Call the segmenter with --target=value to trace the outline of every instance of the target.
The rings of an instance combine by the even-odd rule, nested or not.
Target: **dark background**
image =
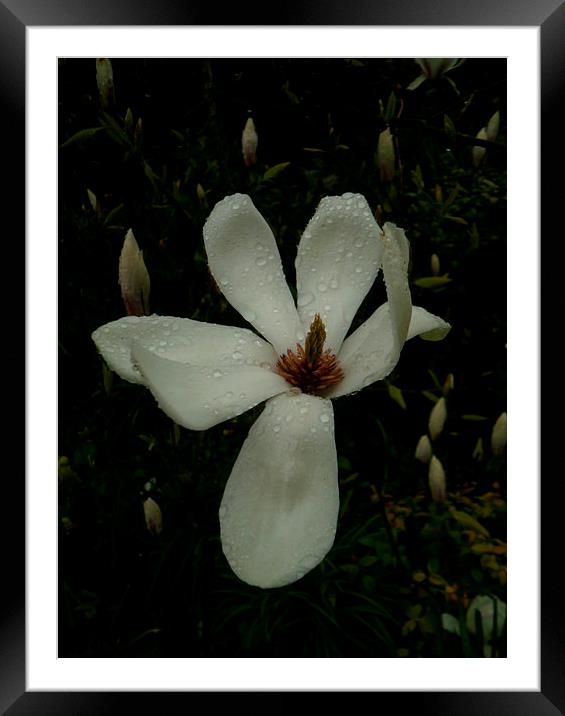
[[[61,59],[59,71],[59,335],[60,573],[59,656],[483,656],[481,639],[465,632],[465,609],[476,594],[505,596],[505,460],[490,453],[491,428],[506,404],[506,344],[505,60],[473,59],[410,92],[406,88],[421,72],[413,59],[358,59],[342,60],[112,60],[116,103],[104,113],[98,95],[94,60]],[[234,191],[248,192],[275,232],[290,285],[294,282],[293,263],[299,236],[322,196],[350,191],[364,194],[381,224],[389,219],[405,229],[412,246],[411,286],[413,302],[448,320],[454,328],[442,343],[408,342],[390,379],[334,403],[342,506],[335,545],[323,564],[299,582],[283,589],[262,591],[240,583],[227,567],[221,551],[217,514],[223,486],[258,409],[201,433],[175,428],[146,390],[105,374],[89,334],[97,327],[125,314],[117,281],[118,258],[127,228],[133,228],[151,277],[152,311],[233,325],[246,325],[211,283],[203,250],[202,226],[215,202]],[[436,505],[429,497],[426,468],[413,459],[414,449],[448,373],[454,374],[454,389],[447,394],[448,421],[434,449],[447,471],[448,502]],[[381,182],[376,156],[378,136],[389,124],[397,148],[394,180]],[[499,136],[478,167],[472,161],[473,138],[497,110],[501,116]],[[251,111],[259,137],[257,164],[249,170],[241,158],[241,131]],[[145,527],[142,502],[150,494],[163,512],[163,532],[155,537]],[[354,328],[385,299],[379,278],[354,322]],[[433,252],[451,281],[426,286]],[[463,639],[440,627],[443,612],[461,619]],[[126,122],[127,109],[144,127],[136,135]],[[87,188],[98,198],[95,209],[90,205]],[[496,655],[506,654],[502,637]]]

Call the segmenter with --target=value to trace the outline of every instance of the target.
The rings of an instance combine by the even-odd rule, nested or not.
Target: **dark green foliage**
[[[98,100],[94,60],[60,60],[59,87],[59,373],[60,585],[59,656],[138,657],[295,657],[484,656],[482,626],[468,633],[464,612],[475,595],[493,595],[505,602],[505,458],[490,453],[493,422],[505,408],[506,232],[505,61],[473,59],[410,92],[406,88],[420,71],[410,59],[113,60],[116,105],[103,111]],[[334,402],[340,474],[341,511],[335,545],[324,562],[296,584],[266,592],[240,583],[222,555],[217,514],[223,488],[240,448],[261,407],[202,433],[178,428],[158,407],[148,391],[108,373],[89,336],[96,327],[125,315],[118,284],[118,259],[127,229],[133,228],[151,277],[151,309],[156,313],[231,325],[247,325],[216,289],[208,271],[202,238],[202,226],[216,201],[233,192],[249,193],[276,236],[288,280],[294,292],[294,260],[301,233],[324,194],[364,193],[380,224],[391,221],[404,228],[411,243],[412,301],[453,324],[444,342],[409,341],[390,379]],[[427,467],[413,458],[435,400],[446,392],[448,421],[433,448],[446,472],[448,501],[434,504],[429,496]],[[397,152],[393,181],[382,183],[376,161],[379,134],[389,125]],[[501,117],[499,135],[477,167],[472,160],[473,138],[497,110]],[[241,151],[241,132],[250,111],[260,137],[256,165],[246,168]],[[160,505],[163,531],[155,536],[146,529],[142,501],[149,495]],[[356,328],[386,298],[379,277],[352,324]],[[460,636],[441,628],[445,612],[460,620]],[[435,277],[430,266],[431,254],[438,254],[441,269]],[[492,655],[505,656],[505,630]],[[454,389],[442,388],[447,374],[454,374]]]

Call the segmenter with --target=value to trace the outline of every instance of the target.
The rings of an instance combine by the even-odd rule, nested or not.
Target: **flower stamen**
[[[343,379],[344,375],[337,358],[331,349],[323,350],[326,334],[325,325],[317,313],[313,320],[303,346],[297,343],[295,351],[288,349],[286,354],[280,356],[275,368],[276,372],[280,375],[291,385],[298,388],[304,393],[315,395],[321,394],[324,390],[338,383]]]

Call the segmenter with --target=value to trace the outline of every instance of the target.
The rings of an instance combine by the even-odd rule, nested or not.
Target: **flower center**
[[[344,374],[334,353],[329,349],[324,352],[323,348],[326,337],[325,326],[317,313],[313,320],[303,346],[297,344],[296,351],[288,349],[286,354],[280,356],[275,368],[276,372],[280,375],[291,385],[297,387],[304,393],[315,395],[319,394],[329,387],[338,383],[343,379]]]

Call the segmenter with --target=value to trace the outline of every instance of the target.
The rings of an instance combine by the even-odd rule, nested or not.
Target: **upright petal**
[[[387,294],[394,347],[399,355],[407,336],[411,320],[412,310],[411,297],[408,280],[409,244],[404,231],[393,224],[387,222],[384,226],[383,243],[384,241],[383,272]]]
[[[285,353],[288,348],[294,348],[297,341],[304,338],[304,330],[296,310],[293,299],[285,279],[277,246],[271,230],[248,196],[236,194],[225,198],[215,206],[204,227],[204,238],[210,270],[228,301],[254,326],[271,342],[279,354]]]
[[[247,329],[212,324],[181,318],[154,315],[149,317],[128,316],[99,327],[92,335],[94,342],[111,369],[130,382],[144,384],[144,379],[132,360],[131,347],[134,342],[162,357],[198,366],[251,365],[266,367],[276,365],[277,357],[272,346]]]
[[[334,542],[339,505],[337,466],[332,407],[328,400],[299,393],[279,395],[268,402],[266,408],[251,429],[228,480],[220,508],[221,533],[223,550],[232,569],[244,582],[264,588],[282,586],[296,581],[322,561]]]
[[[309,326],[316,312],[321,316],[327,331],[326,347],[338,351],[360,304],[372,285],[378,272],[383,250],[382,243],[379,239],[381,232],[364,197],[360,195],[345,194],[341,196],[325,197],[320,203],[314,216],[309,223],[300,241],[296,259],[297,297],[298,312],[305,326]]]
[[[145,383],[159,403],[159,407],[179,425],[195,430],[203,430],[240,414],[268,398],[290,389],[289,384],[277,374],[261,366],[245,365],[214,367],[202,365],[189,365],[163,357],[134,343],[131,354],[142,375]]]

